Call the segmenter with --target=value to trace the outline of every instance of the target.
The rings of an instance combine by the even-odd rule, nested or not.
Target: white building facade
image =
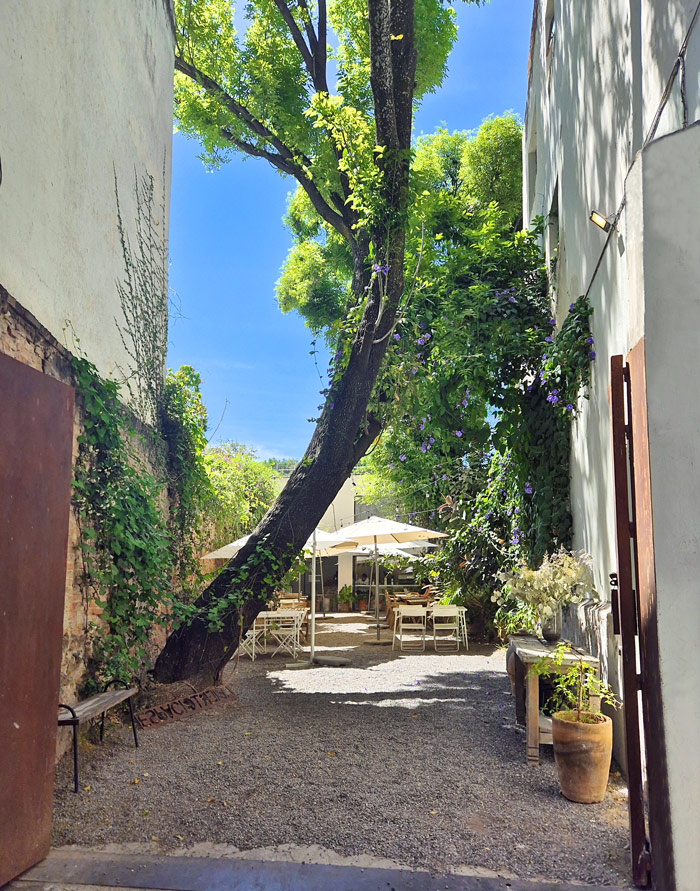
[[[694,682],[700,675],[700,463],[700,403],[696,394],[700,352],[700,6],[693,0],[535,0],[523,148],[525,226],[544,216],[544,246],[552,277],[553,312],[559,326],[573,300],[586,293],[593,307],[592,326],[595,345],[591,388],[572,431],[571,502],[575,545],[594,558],[597,588],[606,602],[568,616],[568,632],[600,654],[609,682],[620,691],[619,637],[614,634],[608,578],[617,568],[610,392],[610,358],[619,354],[632,370],[631,388],[643,420],[634,428],[635,464],[643,513],[638,531],[641,569],[637,583],[640,595],[653,605],[648,620],[654,641],[654,681],[641,694],[646,707],[653,701],[653,727],[647,719],[648,760],[652,875],[655,888],[695,891],[700,887],[700,758],[687,756],[700,734],[700,698]],[[594,209],[612,224],[607,233],[588,220]],[[622,720],[616,720],[616,754],[624,760]]]

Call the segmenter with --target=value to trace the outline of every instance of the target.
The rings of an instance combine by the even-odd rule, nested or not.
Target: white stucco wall
[[[696,891],[700,884],[700,760],[696,752],[696,741],[700,739],[700,714],[697,680],[700,676],[700,650],[697,637],[700,626],[700,401],[697,396],[698,364],[700,360],[700,162],[700,123],[657,141],[645,150],[642,163],[644,194],[644,241],[645,343],[659,643],[661,678],[677,891]]]
[[[123,279],[123,262],[116,224],[115,171],[118,178],[124,223],[129,229],[134,219],[133,183],[135,174],[149,173],[154,177],[158,204],[168,201],[171,157],[174,38],[165,0],[3,0],[0,31],[0,128],[0,283],[61,341],[72,348],[72,338],[62,333],[68,321],[80,339],[80,347],[106,376],[128,363],[114,319],[122,317],[115,281]]]
[[[345,482],[319,523],[320,528],[329,531],[338,531],[343,526],[348,526],[354,523],[354,510],[356,486],[352,475]],[[346,554],[342,554],[337,557],[338,565],[338,590],[346,585],[352,586],[353,580],[353,556]]]
[[[700,127],[684,129],[680,79],[675,82],[651,143],[642,151],[697,4],[696,0],[611,0],[601,3],[555,0],[556,30],[549,57],[546,50],[545,3],[541,2],[531,57],[532,66],[523,146],[525,222],[547,213],[558,190],[560,246],[554,310],[560,324],[570,301],[590,288],[596,357],[590,394],[573,429],[571,479],[574,546],[593,554],[598,591],[608,598],[608,573],[616,569],[612,460],[609,411],[609,359],[613,354],[624,354],[645,337],[660,653],[677,891],[697,891],[700,872],[700,761],[688,756],[688,746],[700,733],[700,713],[695,685],[700,659],[695,637],[700,623],[700,475],[700,404],[695,393],[700,340],[700,233],[697,218],[700,194]],[[607,610],[585,606],[569,617],[568,631],[593,648],[600,647],[610,682],[618,687],[618,652]],[[685,86],[688,124],[700,117],[700,25],[688,41]],[[592,208],[612,216],[625,198],[625,206],[596,276],[592,278],[607,236],[587,220]]]

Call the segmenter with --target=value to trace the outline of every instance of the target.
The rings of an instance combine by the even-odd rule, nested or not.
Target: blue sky
[[[198,159],[198,143],[174,134],[170,224],[170,285],[177,308],[172,309],[168,366],[192,365],[203,377],[203,394],[209,416],[209,437],[221,420],[212,442],[231,439],[253,447],[260,457],[302,457],[314,426],[306,420],[317,415],[321,385],[310,351],[311,334],[297,314],[283,315],[277,308],[273,289],[291,242],[282,222],[287,196],[294,188],[294,182],[281,176],[262,160],[235,158],[219,171],[208,173]],[[486,116],[512,110],[523,116],[532,7],[531,0],[493,0],[481,9],[457,2],[459,37],[449,61],[449,75],[440,92],[425,99],[416,119],[414,133],[430,133],[442,124],[450,129],[475,129]],[[325,367],[323,354],[318,365]]]

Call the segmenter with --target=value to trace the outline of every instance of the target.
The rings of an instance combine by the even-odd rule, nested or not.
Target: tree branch
[[[277,153],[269,151],[248,141],[239,139],[225,129],[221,130],[222,135],[239,149],[252,156],[264,158],[279,170],[296,178],[309,197],[314,207],[321,217],[334,228],[349,242],[353,241],[351,226],[342,214],[334,210],[327,202],[310,177],[297,162],[294,153],[265,125],[251,114],[248,109],[236,100],[212,78],[178,56],[175,61],[176,69],[217,97],[232,115],[243,121],[250,130],[273,147]],[[312,161],[302,154],[302,162],[310,167]]]
[[[293,40],[300,54],[314,85],[314,89],[318,89],[315,82],[315,66],[312,51],[306,43],[300,29],[285,0],[274,0],[275,4],[289,30]]]

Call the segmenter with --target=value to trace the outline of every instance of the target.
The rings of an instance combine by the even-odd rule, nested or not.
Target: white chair
[[[296,661],[297,653],[300,648],[299,636],[304,613],[298,609],[280,609],[274,613],[269,624],[268,629],[271,637],[279,644],[272,654],[273,658],[281,649],[288,651]]]
[[[422,606],[401,605],[396,610],[392,643],[392,651],[395,647],[398,638],[401,650],[425,651],[426,618],[427,610]]]
[[[253,624],[246,633],[241,641],[240,646],[241,651],[246,654],[254,661],[259,651],[267,653],[266,628],[265,618],[257,616]]]
[[[455,606],[436,604],[432,610],[433,638],[435,651],[443,650],[458,651],[462,632],[462,619],[459,607]]]
[[[462,606],[463,607],[458,607],[460,615],[460,630],[461,636],[464,642],[465,648],[468,652],[467,620],[466,622],[466,608]]]

